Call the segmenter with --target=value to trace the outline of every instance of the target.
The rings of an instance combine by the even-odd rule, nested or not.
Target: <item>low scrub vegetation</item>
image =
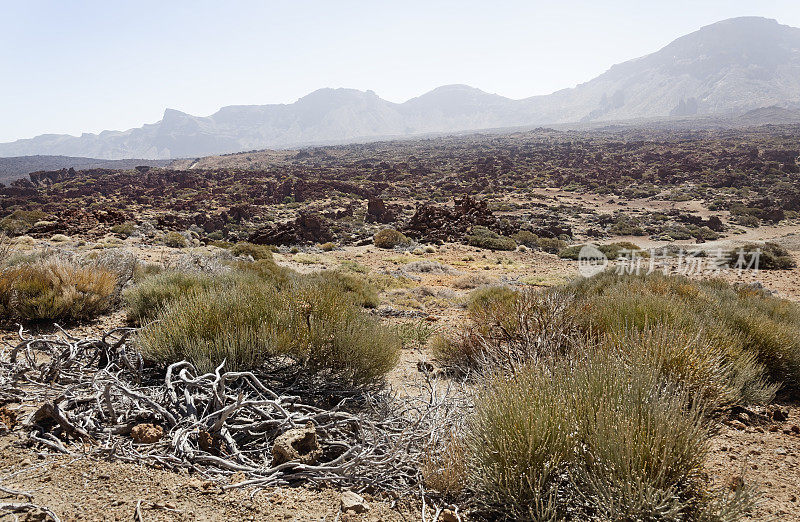
[[[6,320],[31,321],[79,321],[91,319],[110,310],[116,299],[119,281],[119,274],[109,268],[95,264],[82,265],[75,262],[53,258],[25,263],[18,263],[7,267],[0,272],[0,316]]]
[[[594,245],[596,249],[608,259],[612,260],[617,259],[622,255],[630,256],[631,252],[636,252],[638,256],[647,254],[637,246],[630,242],[616,242],[614,243],[599,245]],[[558,253],[561,258],[573,260],[578,260],[581,250],[587,245],[574,245],[561,249]]]
[[[377,383],[395,365],[401,343],[394,333],[366,314],[354,303],[353,292],[341,290],[342,280],[310,277],[292,279],[280,288],[262,281],[237,279],[225,286],[217,285],[196,289],[167,304],[158,314],[158,320],[145,327],[139,336],[143,351],[149,358],[166,364],[186,359],[203,370],[210,371],[225,361],[228,369],[250,370],[266,366],[283,367],[288,360],[297,371],[307,375],[324,375],[334,382],[354,386],[365,386]]]
[[[763,244],[749,244],[745,245],[739,249],[728,252],[726,259],[726,264],[730,267],[734,268],[768,270],[779,270],[795,268],[797,266],[795,260],[787,250],[778,244],[771,242],[767,242]]]
[[[273,251],[268,245],[258,245],[247,242],[240,242],[230,246],[230,252],[236,256],[249,256],[256,261],[264,259],[271,260],[273,259]]]
[[[225,362],[228,369],[288,372],[292,375],[323,376],[339,384],[358,387],[377,384],[395,364],[401,342],[393,329],[385,327],[361,309],[379,305],[378,292],[361,276],[333,270],[303,275],[276,265],[269,250],[252,249],[248,246],[244,250],[259,254],[259,261],[235,261],[223,270],[214,272],[168,270],[143,277],[123,294],[130,320],[144,325],[138,338],[144,354],[151,360],[165,364],[186,359],[206,372]]]
[[[468,422],[466,458],[469,486],[489,510],[521,520],[734,520],[747,504],[741,494],[731,503],[710,489],[709,480],[702,473],[710,432],[702,401],[685,389],[664,386],[658,374],[645,367],[632,372],[626,363],[609,354],[597,354],[572,363],[559,361],[543,365],[522,365],[512,377],[493,377],[476,402],[476,410]]]
[[[178,232],[173,231],[166,234],[164,238],[164,244],[169,247],[176,248],[184,248],[188,245],[188,241],[183,235]]]
[[[391,228],[385,228],[376,233],[373,237],[373,241],[375,246],[382,249],[392,249],[399,246],[407,246],[411,244],[411,240],[401,232]]]
[[[739,288],[720,281],[694,281],[678,276],[631,276],[606,272],[595,277],[541,291],[491,287],[474,290],[467,306],[469,322],[456,337],[435,336],[430,342],[438,360],[448,367],[481,379],[474,410],[454,445],[462,459],[449,465],[462,470],[460,481],[448,479],[439,467],[428,471],[431,483],[452,494],[453,489],[481,500],[488,516],[535,520],[737,520],[752,506],[752,493],[742,488],[724,492],[713,489],[704,469],[710,439],[723,411],[733,406],[769,402],[780,386],[786,393],[797,394],[800,316],[796,305],[747,288]],[[454,453],[441,450],[436,459],[454,458]]]
[[[517,244],[515,240],[506,236],[502,236],[482,226],[473,226],[470,234],[466,236],[467,243],[471,246],[485,249],[505,251],[516,250]]]
[[[542,237],[526,230],[522,230],[510,237],[518,244],[529,248],[538,249],[550,253],[557,253],[561,250],[566,247],[566,242],[557,238]]]

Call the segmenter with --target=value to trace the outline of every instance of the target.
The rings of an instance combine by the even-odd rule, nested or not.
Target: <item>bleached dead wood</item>
[[[221,364],[214,372],[202,373],[187,361],[176,362],[164,370],[145,369],[143,360],[131,340],[134,329],[126,328],[109,331],[97,339],[77,338],[62,330],[59,335],[31,337],[20,327],[20,342],[11,350],[9,360],[0,362],[0,389],[12,389],[20,399],[40,406],[27,422],[31,444],[66,453],[81,453],[136,462],[148,462],[172,469],[188,469],[212,480],[238,474],[245,477],[225,487],[260,487],[289,484],[297,481],[338,483],[354,487],[374,486],[386,489],[415,491],[420,481],[419,465],[427,452],[438,447],[444,435],[463,418],[465,404],[452,389],[440,389],[437,381],[428,375],[415,392],[403,394],[402,399],[385,391],[353,394],[336,401],[304,400],[304,389],[275,391],[270,372],[227,372]],[[287,430],[310,422],[314,425],[323,455],[314,465],[295,462],[272,465],[272,444],[276,437]],[[163,427],[164,437],[152,444],[136,444],[129,434],[137,424],[153,424]]]

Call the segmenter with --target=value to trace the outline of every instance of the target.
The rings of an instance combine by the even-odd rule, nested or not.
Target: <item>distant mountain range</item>
[[[161,121],[125,131],[109,131],[77,137],[51,134],[0,144],[0,156],[24,156],[38,154],[81,156],[110,159],[137,157],[155,159],[194,157],[259,149],[366,140],[379,138],[508,127],[565,123],[697,117],[733,117],[768,107],[756,117],[767,122],[772,111],[783,120],[800,110],[800,29],[778,24],[775,20],[744,16],[719,22],[677,39],[653,54],[618,64],[589,82],[548,95],[514,100],[463,85],[444,86],[397,105],[382,99],[373,92],[348,89],[320,89],[291,104],[225,107],[209,117],[198,117],[167,108]]]
[[[76,170],[98,168],[121,169],[131,169],[139,165],[156,166],[165,166],[169,164],[169,160],[130,159],[120,160],[107,160],[91,158],[59,156],[38,156],[8,157],[0,157],[0,183],[6,183],[24,176],[32,172],[58,170],[72,168]]]

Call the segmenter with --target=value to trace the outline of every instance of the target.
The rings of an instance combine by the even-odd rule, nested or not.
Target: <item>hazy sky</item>
[[[148,1],[0,0],[0,142],[47,133],[98,132],[105,129],[125,129],[159,121],[166,107],[205,116],[228,104],[290,103],[321,86],[371,89],[387,100],[401,102],[444,84],[463,83],[513,98],[544,94],[589,80],[619,62],[653,52],[679,36],[725,18],[752,14],[776,19],[784,24],[800,27],[799,0],[720,1],[481,1],[297,1],[293,2],[173,0]]]

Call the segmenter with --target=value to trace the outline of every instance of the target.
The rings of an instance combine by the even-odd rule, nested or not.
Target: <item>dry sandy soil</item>
[[[23,432],[19,426],[10,433],[0,434],[0,487],[28,491],[34,504],[48,507],[65,520],[133,520],[138,507],[142,520],[337,520],[419,520],[421,505],[413,498],[392,499],[367,497],[371,509],[364,515],[342,515],[339,510],[341,492],[331,489],[284,488],[255,491],[222,490],[223,484],[208,483],[191,476],[124,462],[109,462],[53,455],[42,458],[22,445]],[[540,252],[494,252],[461,245],[447,244],[425,253],[386,251],[371,246],[349,247],[328,252],[316,251],[275,255],[278,262],[300,271],[332,269],[343,266],[374,272],[402,273],[409,283],[382,291],[382,309],[404,310],[406,314],[386,321],[423,321],[435,330],[453,328],[462,320],[469,278],[515,285],[549,286],[577,276],[577,263]],[[707,471],[718,486],[727,488],[735,477],[743,473],[745,483],[761,492],[761,501],[751,519],[756,520],[800,520],[800,407],[796,404],[780,404],[789,417],[783,422],[742,422],[733,418],[714,439]],[[751,282],[757,280],[780,296],[800,301],[800,269],[741,275],[733,272],[722,275],[732,281]],[[734,244],[753,239],[774,239],[784,244],[800,262],[800,226],[762,228],[719,244]],[[402,361],[389,379],[393,386],[401,387],[417,378],[417,362],[433,358],[425,346],[409,346],[404,351]],[[131,238],[120,248],[131,251],[143,260],[162,262],[178,259],[185,251],[141,244]],[[119,312],[73,330],[78,334],[91,334],[124,323],[124,315]],[[24,502],[24,498],[0,492],[0,502]],[[15,332],[0,332],[0,340],[14,342]],[[429,271],[421,271],[419,261],[428,262]],[[15,520],[14,515],[7,515],[0,520]],[[61,248],[78,248],[68,243]],[[642,241],[641,246],[655,246]]]

